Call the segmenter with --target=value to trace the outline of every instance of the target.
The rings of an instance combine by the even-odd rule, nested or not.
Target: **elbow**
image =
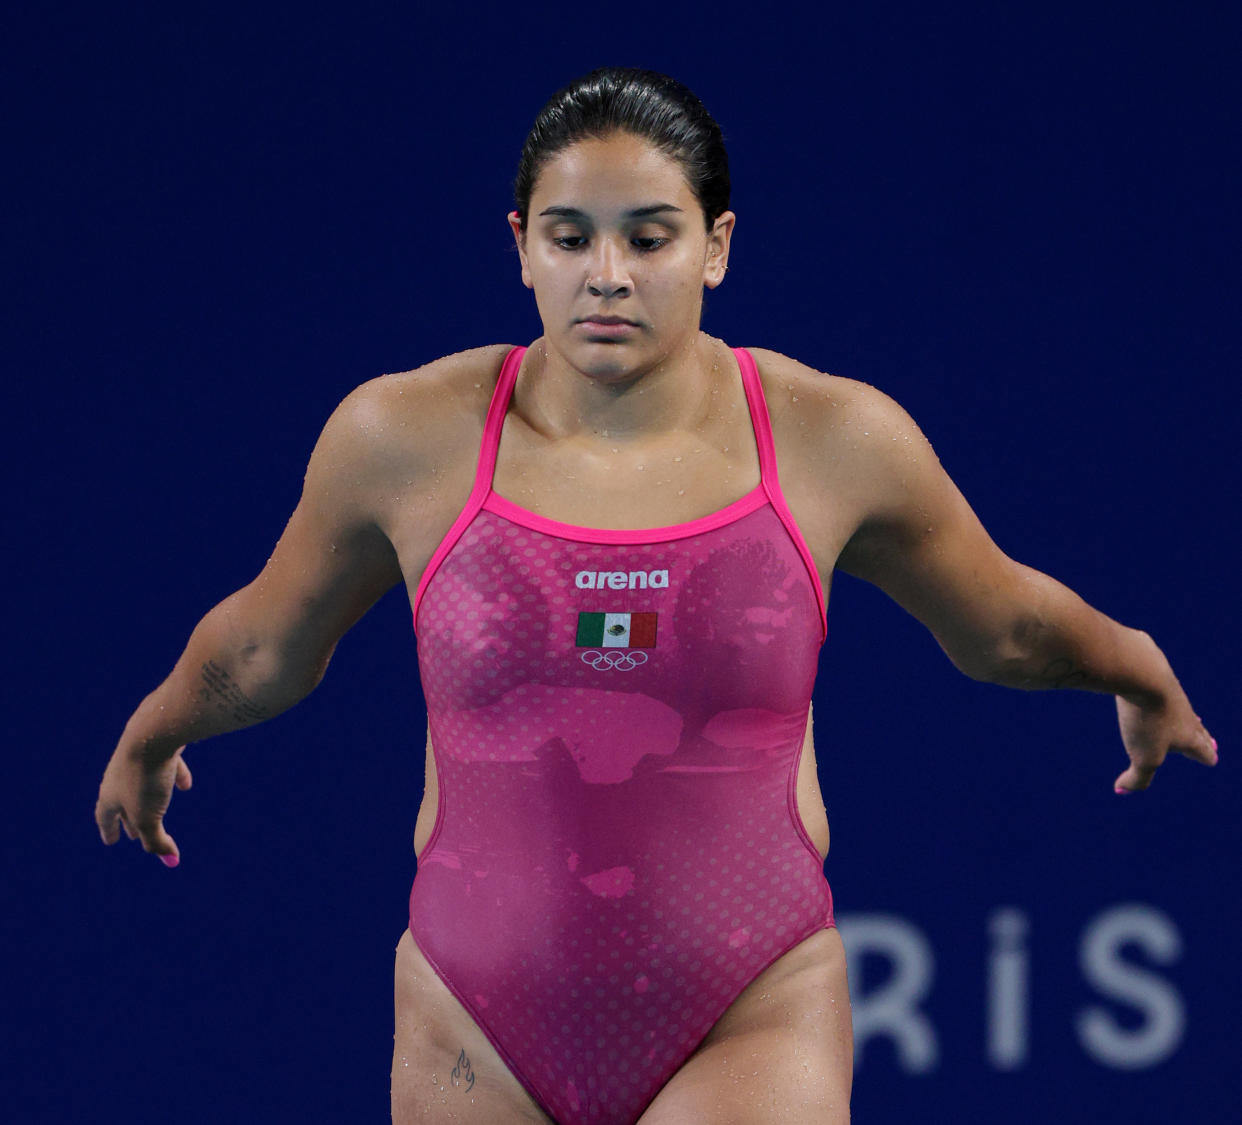
[[[322,631],[306,627],[304,617],[292,623],[287,620],[288,615],[265,612],[261,603],[255,604],[255,584],[250,585],[227,599],[205,619],[208,646],[245,694],[262,706],[270,716],[291,706],[310,693],[322,680],[337,644]]]
[[[1036,673],[1032,665],[1048,632],[1047,624],[1034,615],[1025,615],[991,630],[940,642],[946,654],[957,669],[972,680],[1018,688],[1035,687]]]
[[[982,646],[975,646],[951,648],[942,645],[951,662],[958,671],[975,681],[985,683],[1003,682],[1005,675],[1005,661]]]
[[[240,665],[248,682],[253,684],[256,692],[270,702],[273,713],[287,709],[309,695],[322,682],[333,651],[313,652],[302,647],[271,643],[264,645],[254,645],[241,654]]]

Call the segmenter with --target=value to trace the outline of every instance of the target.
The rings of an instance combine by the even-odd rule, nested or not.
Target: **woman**
[[[910,418],[876,389],[818,373],[773,351],[733,349],[699,331],[703,289],[724,281],[734,224],[721,132],[689,90],[652,72],[608,68],[558,92],[541,112],[524,148],[510,223],[545,332],[530,348],[482,348],[360,386],[331,417],[314,451],[301,500],[263,573],[204,617],[171,675],[133,715],[103,777],[96,817],[106,844],[125,832],[174,867],[180,852],[162,824],[174,788],[190,787],[184,744],[272,717],[305,696],[322,676],[337,640],[390,586],[404,580],[414,611],[429,722],[426,792],[414,831],[419,867],[396,965],[395,1121],[740,1122],[847,1121],[852,1051],[844,957],[822,871],[829,831],[816,779],[809,706],[832,571],[837,567],[879,585],[929,628],[958,668],[975,678],[1029,689],[1071,686],[1115,695],[1129,765],[1116,780],[1119,794],[1145,788],[1170,749],[1213,765],[1216,749],[1152,639],[1098,614],[1056,581],[1007,559],[990,540]]]

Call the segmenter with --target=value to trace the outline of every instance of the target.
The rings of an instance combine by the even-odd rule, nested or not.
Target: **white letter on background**
[[[1106,1008],[1099,1006],[1084,1009],[1077,1018],[1077,1034],[1086,1052],[1103,1065],[1129,1070],[1154,1066],[1174,1054],[1184,1034],[1186,1019],[1182,996],[1167,979],[1122,959],[1122,947],[1128,943],[1138,946],[1151,960],[1167,966],[1180,958],[1182,942],[1175,924],[1163,913],[1147,905],[1129,904],[1103,912],[1086,928],[1080,948],[1080,965],[1087,980],[1104,995],[1141,1011],[1145,1021],[1135,1029],[1124,1028]]]
[[[934,955],[923,933],[902,918],[885,915],[848,915],[837,919],[847,953],[855,1047],[855,1067],[860,1066],[866,1041],[873,1036],[887,1036],[893,1040],[902,1069],[909,1073],[927,1073],[935,1068],[939,1059],[935,1031],[926,1015],[917,1008],[929,993],[934,975]],[[875,992],[867,994],[862,991],[863,958],[868,955],[886,957],[891,964],[891,975]]]
[[[1027,1062],[1029,1028],[1028,1011],[1029,989],[1029,959],[1025,943],[1029,920],[1021,910],[1014,908],[1000,908],[992,914],[989,924],[992,947],[988,962],[987,1057],[995,1068],[1001,1070],[1016,1070]]]

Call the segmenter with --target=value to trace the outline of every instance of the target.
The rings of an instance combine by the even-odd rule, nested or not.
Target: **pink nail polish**
[[[1116,785],[1114,790],[1116,794],[1123,795],[1131,795],[1133,791],[1117,786]]]
[[[1218,752],[1218,746],[1216,738],[1212,738],[1212,747],[1214,752]]]
[[[179,856],[175,855],[161,855],[159,858],[164,865],[169,868],[174,868],[178,866],[179,862]]]

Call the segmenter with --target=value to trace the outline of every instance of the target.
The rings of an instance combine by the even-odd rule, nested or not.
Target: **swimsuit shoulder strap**
[[[480,506],[491,489],[503,425],[522,360],[527,349],[523,346],[511,348],[503,361],[494,391],[490,401],[480,448],[475,480],[468,507],[477,499]]]
[[[432,556],[419,582],[414,599],[414,622],[417,631],[418,610],[429,582],[462,534],[482,508],[491,492],[493,476],[502,429],[509,402],[526,347],[520,346],[511,349],[503,361],[489,405],[480,447],[473,488],[462,511]]]
[[[774,499],[780,496],[774,441],[769,414],[757,365],[750,352],[743,348],[732,348],[738,362],[750,413],[760,464],[761,480],[769,497]]]
[[[761,485],[771,504],[784,525],[802,558],[815,592],[820,613],[821,629],[826,626],[826,598],[824,588],[809,548],[786,501],[779,483],[774,437],[757,363],[745,348],[733,348],[733,352],[738,362],[747,399],[760,463]]]

